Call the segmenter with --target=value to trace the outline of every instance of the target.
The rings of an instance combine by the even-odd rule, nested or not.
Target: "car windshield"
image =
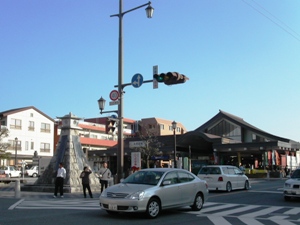
[[[134,173],[125,179],[122,183],[140,184],[155,185],[158,183],[164,173],[165,172],[157,171],[139,171]]]
[[[291,178],[300,178],[300,169],[296,169],[298,170],[295,170],[292,174]]]

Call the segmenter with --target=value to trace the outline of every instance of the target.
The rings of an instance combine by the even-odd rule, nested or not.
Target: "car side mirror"
[[[167,180],[163,181],[162,185],[163,183],[163,187],[164,186],[170,185],[171,183],[171,181],[170,180]]]

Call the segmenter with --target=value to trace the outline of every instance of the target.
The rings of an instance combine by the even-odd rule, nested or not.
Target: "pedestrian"
[[[100,168],[99,173],[100,182],[101,186],[101,193],[102,193],[104,188],[106,189],[108,185],[108,181],[110,180],[111,176],[111,172],[109,168],[107,167],[108,165],[105,161],[102,168]]]
[[[59,187],[60,191],[60,196],[61,198],[65,197],[63,195],[63,188],[64,180],[66,177],[66,171],[64,167],[63,168],[63,163],[59,163],[59,167],[57,171],[55,183],[55,189],[54,196],[52,197],[56,198],[57,197],[58,189]]]
[[[88,190],[90,198],[93,198],[92,192],[91,192],[89,176],[92,172],[86,165],[81,173],[80,178],[82,179],[82,183],[84,198],[86,198],[86,189]]]
[[[242,172],[245,172],[245,169],[243,165],[241,164],[243,163],[240,163],[239,168]]]

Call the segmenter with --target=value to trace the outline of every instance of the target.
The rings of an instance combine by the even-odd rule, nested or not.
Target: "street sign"
[[[119,105],[121,103],[118,101],[113,101],[109,102],[110,107],[111,106],[114,105]]]
[[[155,79],[153,79],[153,89],[157,89],[158,87],[158,81]],[[153,67],[153,75],[156,74],[158,74],[158,65],[154,66]]]
[[[116,90],[112,90],[110,93],[110,98],[112,101],[116,101],[119,97],[119,92]]]
[[[143,83],[143,76],[141,74],[137,73],[138,74],[135,74],[132,78],[131,82],[132,86],[136,88],[140,87]]]
[[[129,144],[129,148],[132,148],[145,147],[146,145],[145,141],[130,141]]]

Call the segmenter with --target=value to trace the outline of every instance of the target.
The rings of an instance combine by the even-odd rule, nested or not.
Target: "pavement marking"
[[[12,210],[24,201],[24,199],[20,199],[20,200],[8,208],[8,210]]]
[[[22,199],[10,207],[10,209],[65,209],[86,210],[100,210],[99,202],[98,199],[89,200],[87,199],[45,199],[37,201],[36,199],[30,199],[32,200],[26,199]]]

